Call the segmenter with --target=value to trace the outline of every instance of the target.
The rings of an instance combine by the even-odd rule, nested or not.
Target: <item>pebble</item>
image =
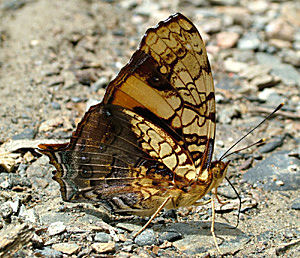
[[[258,95],[259,99],[260,99],[267,102],[269,105],[273,106],[277,106],[278,104],[279,103],[284,102],[284,97],[277,94],[275,90],[272,88],[266,88],[259,92]]]
[[[130,232],[136,231],[137,233],[142,227],[142,226],[129,223],[117,223],[116,227],[119,228],[123,229]]]
[[[165,241],[173,242],[183,238],[182,234],[178,233],[180,232],[174,231],[169,231],[161,233],[160,232],[158,239],[159,243],[163,243]]]
[[[35,255],[37,256],[44,257],[49,257],[49,258],[51,257],[56,258],[56,257],[60,258],[63,257],[63,253],[61,252],[48,247],[44,247],[43,249],[39,249],[35,251]]]
[[[14,140],[29,139],[34,139],[36,132],[36,130],[31,128],[27,128],[23,130],[24,131],[20,133],[13,136],[12,139]]]
[[[99,78],[96,82],[91,85],[90,90],[93,92],[97,92],[99,89],[104,88],[108,85],[109,81],[109,79],[105,76],[103,76]]]
[[[263,145],[264,146],[258,148],[258,150],[262,153],[267,153],[273,151],[277,148],[283,145],[284,140],[286,136],[287,135],[283,135],[281,136],[275,137],[271,140],[267,141],[267,143]]]
[[[32,185],[28,178],[26,177],[21,177],[20,175],[13,173],[0,173],[0,187],[6,189],[10,189],[14,187],[14,186],[18,186],[31,187]]]
[[[244,77],[249,80],[252,80],[257,77],[260,77],[268,75],[269,71],[270,73],[271,68],[263,65],[248,65],[242,72],[241,70],[240,76]]]
[[[137,245],[141,246],[152,245],[156,245],[157,243],[157,241],[155,233],[152,229],[146,229],[135,238],[134,241]]]
[[[61,233],[65,231],[66,229],[66,227],[63,222],[59,221],[58,222],[54,222],[50,224],[47,230],[47,232],[49,236],[53,236]]]
[[[111,252],[115,251],[115,243],[113,242],[110,242],[106,243],[94,243],[91,245],[92,249],[98,253],[104,253]]]
[[[259,90],[261,90],[265,88],[271,87],[279,83],[280,81],[279,77],[277,80],[276,78],[272,76],[267,74],[259,77],[254,78],[251,82],[251,84],[255,85]]]
[[[13,210],[10,204],[8,203],[10,202],[4,202],[6,203],[2,203],[0,209],[0,213],[3,219],[7,220],[8,219],[13,215]]]
[[[112,237],[108,234],[104,232],[99,232],[95,234],[94,241],[105,243],[107,243],[111,241],[112,239]]]
[[[270,38],[283,39],[281,40],[293,41],[294,39],[295,30],[293,26],[286,21],[281,18],[279,18],[277,19],[272,21],[265,27],[266,35]]]
[[[270,67],[275,67],[281,64],[281,61],[279,57],[277,56],[266,53],[261,52],[257,52],[255,55],[257,62],[262,65]]]
[[[62,253],[70,255],[74,254],[78,252],[80,248],[77,244],[73,243],[56,243],[58,244],[53,244],[52,247],[53,249]]]
[[[57,102],[51,102],[51,105],[53,109],[57,110],[61,110],[61,105]]]
[[[241,38],[239,40],[237,46],[239,49],[246,50],[255,50],[259,48],[260,44],[260,40],[256,34],[254,33],[248,33],[250,34],[246,34]]]
[[[300,199],[299,198],[297,199],[292,203],[291,208],[295,210],[300,210]]]
[[[244,70],[247,66],[247,64],[245,63],[240,62],[236,61],[235,61],[232,59],[228,59],[224,61],[224,67],[227,72],[239,73],[240,71]]]
[[[269,157],[264,160],[257,163],[254,167],[250,169],[243,175],[243,179],[252,184],[257,183],[265,190],[277,190],[282,191],[291,190],[295,190],[299,188],[300,180],[300,170],[299,170],[291,174],[287,167],[291,164],[294,164],[300,167],[300,161],[294,157],[290,157],[286,151],[279,151],[281,152],[274,153]],[[275,183],[278,181],[280,183]]]
[[[296,86],[294,85],[300,86],[300,74],[292,65],[288,64],[279,64],[281,65],[274,66],[272,69],[271,74],[275,75],[273,76],[278,76],[285,85],[290,86]]]
[[[220,46],[222,48],[231,48],[236,45],[237,42],[239,38],[239,34],[235,32],[219,32],[216,37],[218,46]]]

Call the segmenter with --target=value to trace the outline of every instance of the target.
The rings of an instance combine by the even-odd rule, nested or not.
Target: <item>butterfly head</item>
[[[228,166],[230,162],[230,161],[225,162],[218,160],[220,161],[215,161],[211,163],[210,170],[213,176],[213,179],[214,183],[213,188],[215,188],[219,186],[221,184],[227,173]]]

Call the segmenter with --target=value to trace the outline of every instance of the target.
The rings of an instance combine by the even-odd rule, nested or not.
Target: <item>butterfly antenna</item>
[[[239,206],[238,211],[237,222],[235,228],[237,228],[239,224],[240,213],[241,209],[241,205],[242,203],[241,198],[237,191],[233,185],[227,177],[225,177],[225,178],[234,191],[237,196],[239,200]]]
[[[224,156],[223,154],[222,159],[224,159],[231,155],[239,152],[243,150],[247,149],[256,145],[259,145],[265,142],[266,140],[267,139],[263,138],[258,141],[247,146],[242,148],[229,153]]]
[[[238,152],[236,151],[235,151],[229,154],[228,153],[238,144],[250,134],[260,126],[267,120],[275,113],[279,110],[284,106],[284,103],[280,103],[282,104],[278,105],[276,109],[265,118],[257,125],[253,128],[246,134],[242,137],[236,142],[221,156],[220,161],[226,157],[227,157],[232,154]],[[241,149],[242,150],[252,146],[260,143],[261,140],[257,142],[256,143],[249,146],[245,148]]]

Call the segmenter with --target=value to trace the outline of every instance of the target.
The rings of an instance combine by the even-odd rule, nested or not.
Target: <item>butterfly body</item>
[[[193,205],[211,190],[219,186],[226,174],[228,164],[221,161],[212,162],[215,132],[215,110],[214,87],[210,68],[204,44],[197,29],[187,18],[180,14],[175,14],[165,21],[161,22],[154,28],[149,29],[142,40],[138,50],[134,53],[130,61],[108,86],[103,101],[89,109],[73,134],[70,143],[62,144],[40,144],[40,151],[50,157],[50,161],[56,168],[54,178],[60,185],[62,196],[65,201],[100,203],[109,210],[121,214],[133,214],[141,216],[149,216],[156,212],[162,204],[168,209]]]

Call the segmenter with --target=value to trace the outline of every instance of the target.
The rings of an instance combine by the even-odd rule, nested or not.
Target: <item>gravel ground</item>
[[[217,115],[216,158],[231,145],[260,121],[280,103],[285,102],[283,109],[245,140],[240,146],[245,146],[264,137],[268,139],[265,145],[247,150],[231,157],[232,161],[229,171],[229,178],[243,200],[239,224],[236,228],[238,202],[232,188],[225,182],[219,190],[221,199],[231,201],[222,207],[218,203],[215,229],[222,252],[228,256],[243,257],[263,257],[267,256],[296,257],[300,254],[299,221],[300,200],[299,195],[300,90],[300,1],[261,0],[155,1],[131,0],[127,1],[67,0],[8,0],[0,2],[0,227],[0,257],[68,257],[112,256],[121,257],[207,257],[217,255],[210,232],[211,205],[181,209],[177,211],[177,222],[172,211],[163,212],[136,240],[131,235],[146,222],[142,218],[130,216],[126,217],[111,216],[98,207],[88,204],[70,204],[62,201],[57,183],[51,179],[52,168],[47,158],[38,154],[34,149],[40,143],[66,141],[89,106],[101,101],[107,84],[128,61],[147,28],[166,18],[172,13],[181,12],[194,22],[206,42],[216,87]]]

